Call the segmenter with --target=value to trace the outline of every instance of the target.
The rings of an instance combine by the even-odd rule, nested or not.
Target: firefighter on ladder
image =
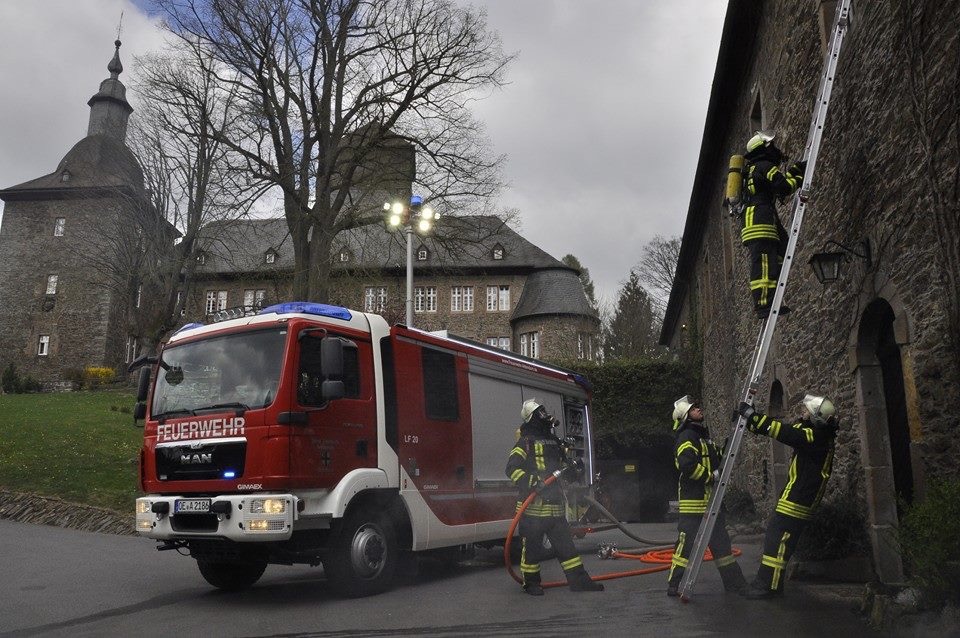
[[[704,419],[702,408],[687,395],[674,402],[673,420],[676,433],[675,464],[680,473],[678,488],[679,496],[678,537],[674,550],[668,579],[667,596],[678,596],[678,588],[689,560],[690,552],[712,493],[712,486],[718,481],[722,455],[721,451],[710,438]],[[714,527],[709,546],[726,591],[742,593],[746,590],[747,584],[740,567],[732,553],[731,541],[725,527],[725,515],[721,508]]]
[[[574,544],[566,518],[563,493],[558,480],[543,488],[543,481],[557,470],[576,473],[582,471],[582,466],[568,461],[561,442],[552,432],[557,422],[535,398],[523,402],[521,413],[522,423],[517,441],[508,458],[506,474],[518,488],[518,510],[532,491],[540,489],[539,493],[526,509],[519,522],[519,533],[522,539],[522,549],[520,566],[523,579],[523,590],[529,595],[542,596],[544,592],[541,583],[541,562],[554,555],[560,563],[571,591],[600,591],[605,588],[602,584],[594,582],[586,571]],[[544,543],[545,535],[553,548],[549,551]]]
[[[788,233],[781,223],[776,207],[776,200],[786,198],[802,185],[806,161],[794,162],[784,174],[778,166],[783,160],[783,153],[773,144],[775,134],[759,131],[748,141],[744,158],[743,208],[741,234],[741,240],[750,253],[750,285],[755,311],[760,319],[766,319],[774,294],[788,240]],[[779,314],[786,314],[790,309],[781,305]]]
[[[838,428],[836,413],[833,403],[825,397],[806,395],[802,402],[801,420],[793,424],[784,423],[757,412],[747,402],[741,403],[738,411],[745,419],[750,432],[772,438],[793,448],[794,453],[789,466],[789,479],[778,500],[775,511],[767,526],[760,565],[756,577],[745,594],[748,599],[769,599],[783,594],[786,566],[808,521],[822,497],[832,469],[835,439]]]

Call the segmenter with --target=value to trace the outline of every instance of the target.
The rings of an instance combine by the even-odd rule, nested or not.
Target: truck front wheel
[[[257,582],[264,572],[267,564],[266,560],[253,560],[241,562],[218,562],[202,560],[197,561],[200,573],[207,582],[213,586],[223,590],[232,592],[244,590]]]
[[[390,520],[380,512],[364,508],[347,516],[344,520],[324,564],[328,577],[337,587],[340,593],[352,597],[372,595],[386,590],[393,582],[399,558],[399,553],[395,530]]]

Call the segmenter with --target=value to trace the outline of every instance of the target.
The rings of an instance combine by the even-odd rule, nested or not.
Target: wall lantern
[[[828,240],[824,246],[823,252],[817,253],[811,257],[809,262],[818,280],[822,284],[830,283],[839,279],[841,263],[849,260],[849,255],[853,255],[861,259],[865,260],[867,269],[872,266],[872,258],[869,240],[864,239],[857,243],[859,251],[832,240]],[[844,252],[832,251],[828,250],[831,245],[839,248]]]

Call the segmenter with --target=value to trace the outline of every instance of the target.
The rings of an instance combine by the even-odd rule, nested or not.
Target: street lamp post
[[[403,224],[406,237],[406,248],[407,252],[406,265],[406,299],[405,303],[406,315],[406,323],[407,327],[413,327],[413,244],[414,224],[420,233],[427,233],[439,217],[430,207],[424,207],[421,196],[415,195],[411,197],[409,206],[405,206],[402,202],[384,203],[384,210],[389,212],[389,224],[395,228]]]

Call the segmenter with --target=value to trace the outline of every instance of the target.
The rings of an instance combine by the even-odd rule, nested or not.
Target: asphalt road
[[[719,635],[760,636],[874,636],[854,609],[862,587],[788,582],[787,596],[777,601],[749,601],[723,593],[715,568],[706,563],[692,601],[686,604],[665,596],[666,572],[607,581],[604,593],[574,593],[564,588],[549,589],[543,598],[527,597],[507,575],[495,550],[447,569],[432,561],[422,561],[416,574],[407,574],[393,591],[366,599],[342,599],[328,585],[321,568],[270,566],[256,586],[241,594],[227,594],[210,588],[201,578],[192,559],[169,552],[157,552],[151,540],[0,521],[0,636],[241,636],[330,637],[353,636],[701,636]],[[631,560],[601,560],[596,554],[597,543],[611,539],[624,548],[635,544],[616,530],[578,540],[587,568],[593,575],[638,569],[647,565]],[[758,564],[759,544],[734,542],[744,551],[740,561],[749,577]],[[672,538],[674,527],[663,525],[631,525],[642,537],[657,539]],[[554,560],[544,567],[545,581],[559,578],[559,567]]]

